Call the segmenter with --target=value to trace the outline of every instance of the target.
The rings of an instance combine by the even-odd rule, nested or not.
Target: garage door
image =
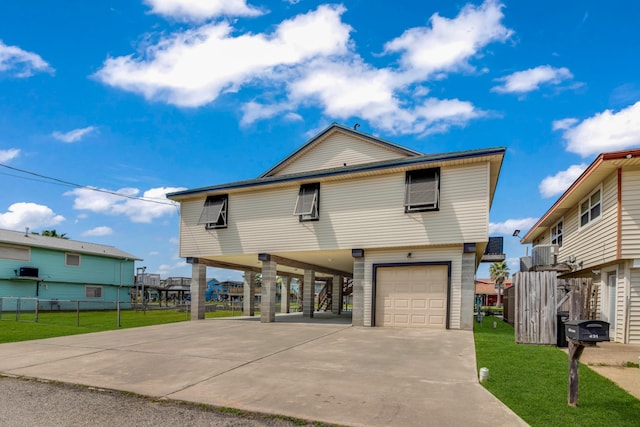
[[[405,267],[378,267],[376,277],[376,305],[375,322],[376,326],[409,327],[425,327],[446,328],[447,288],[448,266],[407,266]]]

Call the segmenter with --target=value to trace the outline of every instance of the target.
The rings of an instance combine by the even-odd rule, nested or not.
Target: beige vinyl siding
[[[628,325],[628,344],[640,344],[640,269],[636,268],[630,270],[630,281]]]
[[[181,257],[242,254],[265,252],[282,252],[362,248],[377,248],[419,246],[488,241],[488,202],[489,198],[488,163],[441,169],[441,194],[439,211],[404,214],[405,174],[401,172],[349,180],[320,182],[320,221],[299,222],[293,212],[299,188],[298,184],[271,189],[229,193],[228,228],[219,230],[205,230],[203,226],[197,224],[205,198],[183,201],[181,205]]]
[[[621,223],[622,229],[621,252],[622,258],[629,259],[640,258],[640,170],[632,170],[624,169],[622,175],[622,200]]]
[[[283,168],[275,173],[274,176],[285,175],[295,173],[313,171],[334,168],[343,167],[345,163],[349,166],[374,162],[409,157],[399,152],[371,142],[338,132],[329,136],[321,143],[316,145],[298,158],[293,160]]]
[[[604,181],[602,187],[601,218],[579,229],[579,211],[577,205],[564,214],[563,245],[559,250],[558,262],[564,262],[569,256],[575,256],[578,263],[582,261],[585,269],[616,260],[617,234],[617,172],[607,177]],[[549,241],[548,231],[545,236],[545,242]],[[595,189],[595,187],[587,191]]]
[[[451,292],[449,304],[451,310],[449,314],[450,329],[459,329],[461,323],[460,319],[461,315],[460,309],[461,305],[462,250],[462,246],[451,246],[449,247],[421,248],[411,248],[412,257],[409,261],[406,250],[365,250],[364,304],[364,325],[371,325],[372,319],[372,284],[373,264],[389,263],[412,262],[443,262],[452,261],[451,276]]]

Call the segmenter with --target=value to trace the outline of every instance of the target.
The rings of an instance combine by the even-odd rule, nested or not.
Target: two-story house
[[[105,308],[104,302],[130,302],[129,288],[133,285],[134,273],[134,262],[141,259],[114,247],[85,242],[0,229],[0,297],[33,298],[48,300],[78,300],[97,303],[91,308]],[[4,307],[9,308],[9,299]],[[84,303],[85,308],[90,307]]]
[[[474,276],[488,243],[489,213],[505,151],[503,147],[436,154],[425,154],[334,123],[256,179],[186,190],[169,194],[169,198],[180,202],[180,254],[192,264],[192,319],[203,318],[207,266],[245,271],[245,281],[252,280],[256,272],[262,273],[261,321],[275,321],[276,275],[284,277],[285,289],[291,277],[300,279],[304,316],[313,317],[315,284],[320,279],[343,283],[344,278],[352,279],[352,324],[363,326],[396,326],[471,329],[473,324]],[[334,301],[341,301],[342,286],[333,285]],[[248,282],[244,302],[253,301],[248,293],[254,288]],[[339,310],[341,304],[333,304],[332,311]]]
[[[640,148],[601,154],[595,160],[538,221],[520,242],[525,244],[541,245],[550,245],[558,263],[567,263],[573,269],[563,277],[590,277],[599,284],[598,311],[600,319],[610,322],[610,339],[623,343],[640,343]]]

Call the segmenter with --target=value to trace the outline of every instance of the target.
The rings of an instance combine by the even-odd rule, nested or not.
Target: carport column
[[[289,313],[290,303],[291,278],[287,276],[282,276],[281,299],[281,313]]]
[[[364,249],[352,249],[352,256],[354,257],[353,276],[352,307],[352,326],[364,326],[364,280],[365,266]]]
[[[198,263],[198,259],[195,257],[192,261],[192,278],[190,287],[191,301],[191,320],[205,319],[205,313],[206,281],[206,265]]]
[[[254,316],[255,312],[255,273],[251,271],[245,271],[244,275],[243,294],[243,316]]]
[[[315,298],[315,271],[311,270],[304,270],[303,309],[303,317],[314,318]]]
[[[332,305],[331,310],[333,314],[341,314],[342,301],[343,277],[339,275],[334,275],[332,282]]]
[[[259,260],[262,261],[262,278],[261,301],[261,322],[266,323],[275,322],[276,292],[277,263],[271,260],[271,256],[268,254],[259,254]]]
[[[469,330],[473,329],[473,322],[475,291],[475,279],[476,263],[475,244],[465,244],[462,256],[461,287],[461,293],[460,328]],[[449,318],[450,322],[454,320]]]

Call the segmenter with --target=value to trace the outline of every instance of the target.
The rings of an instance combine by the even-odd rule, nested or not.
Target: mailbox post
[[[569,319],[565,324],[565,332],[568,343],[569,369],[568,402],[570,406],[576,407],[578,399],[578,369],[579,361],[585,346],[595,346],[597,342],[609,341],[609,323],[598,320],[585,320],[579,319],[581,316],[581,307],[580,294],[577,290],[572,290],[570,296],[570,308]]]

